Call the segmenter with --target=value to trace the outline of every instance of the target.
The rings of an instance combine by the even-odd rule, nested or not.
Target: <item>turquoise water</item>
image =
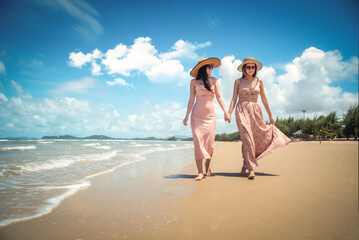
[[[100,174],[110,172],[119,167],[146,160],[145,155],[163,151],[172,152],[178,154],[176,150],[181,149],[187,153],[193,151],[193,142],[157,141],[108,140],[0,140],[0,226],[4,226],[17,221],[33,218],[51,212],[62,200],[78,191],[91,185],[91,179]]]

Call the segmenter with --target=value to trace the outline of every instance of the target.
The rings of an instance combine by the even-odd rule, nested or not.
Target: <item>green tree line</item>
[[[351,138],[358,139],[359,129],[359,105],[357,104],[349,107],[347,111],[341,119],[337,116],[336,112],[331,112],[326,116],[322,115],[318,117],[302,119],[295,119],[291,117],[281,119],[277,118],[275,124],[283,133],[289,137],[293,137],[293,133],[299,130],[302,130],[302,138],[308,138],[311,134],[315,138],[324,139],[328,137],[332,138],[336,137],[347,138],[347,139]],[[226,134],[227,133],[216,134],[215,139],[217,141],[236,141],[240,140],[240,135],[238,131],[234,133]]]

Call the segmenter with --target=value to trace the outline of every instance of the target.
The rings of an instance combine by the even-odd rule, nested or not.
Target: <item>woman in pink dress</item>
[[[275,121],[270,110],[268,102],[266,97],[262,80],[256,77],[257,72],[262,68],[262,64],[253,58],[249,57],[244,59],[242,64],[236,69],[243,73],[242,77],[235,80],[233,95],[228,113],[231,115],[238,98],[239,98],[236,108],[235,114],[237,124],[242,141],[243,166],[240,174],[245,175],[247,170],[249,170],[249,174],[248,179],[255,179],[254,167],[258,167],[257,160],[270,153],[280,147],[284,146],[290,142],[290,139],[286,136],[274,125]],[[270,124],[266,125],[263,121],[263,115],[259,104],[257,103],[258,95],[260,95],[263,104],[269,116]]]
[[[186,116],[183,121],[183,123],[186,127],[189,115],[192,110],[191,119],[191,126],[193,138],[196,163],[198,171],[198,176],[194,179],[198,181],[204,178],[202,167],[202,163],[203,159],[206,159],[205,165],[206,169],[206,175],[210,177],[211,173],[209,165],[213,153],[214,147],[216,124],[216,119],[214,103],[214,95],[215,95],[220,106],[224,112],[225,116],[224,115],[225,120],[229,122],[230,117],[225,108],[223,100],[221,96],[217,79],[211,76],[212,68],[220,66],[221,62],[218,58],[206,58],[200,60],[196,66],[191,71],[190,76],[195,77],[190,84],[190,98],[189,98]]]

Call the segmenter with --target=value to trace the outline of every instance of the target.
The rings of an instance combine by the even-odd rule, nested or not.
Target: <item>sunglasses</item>
[[[210,69],[213,69],[213,65],[208,65],[209,70]]]
[[[256,66],[246,66],[245,68],[248,70],[252,69],[256,69]]]

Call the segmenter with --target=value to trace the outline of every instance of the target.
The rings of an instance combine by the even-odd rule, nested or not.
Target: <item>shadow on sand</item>
[[[164,176],[164,178],[173,179],[180,179],[178,178],[187,179],[195,179],[193,178],[197,177],[197,175],[181,174],[174,174],[172,175]]]
[[[209,177],[219,176],[228,177],[238,177],[247,178],[248,176],[248,172],[247,174],[242,176],[237,172],[233,173],[223,172],[217,172],[215,173],[211,173],[213,174]],[[173,179],[181,179],[179,178],[186,179],[193,179],[198,176],[197,175],[183,174],[174,174],[172,175],[164,176],[164,178]],[[270,174],[259,172],[255,172],[255,175],[258,176],[279,176],[281,175]]]
[[[247,178],[249,174],[248,172],[246,175],[241,176],[239,173],[239,172],[232,173],[222,172],[215,172],[217,173],[212,173],[213,176],[217,176],[232,177],[240,177]],[[281,176],[279,175],[271,174],[259,172],[255,172],[255,175],[258,176]]]

